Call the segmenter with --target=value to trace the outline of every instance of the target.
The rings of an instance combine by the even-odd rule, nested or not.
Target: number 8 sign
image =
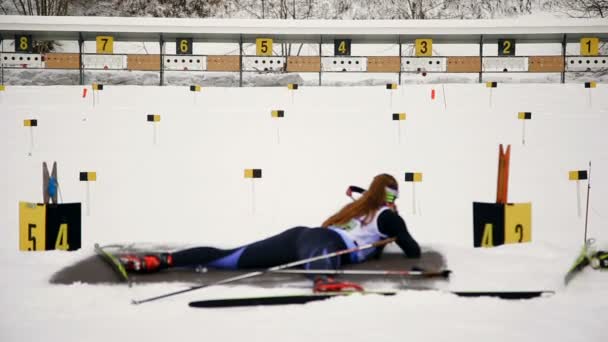
[[[18,52],[31,53],[32,51],[32,40],[31,35],[20,35],[15,37],[15,50]]]

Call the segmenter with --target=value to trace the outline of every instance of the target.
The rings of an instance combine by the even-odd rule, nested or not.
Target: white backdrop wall
[[[408,85],[392,91],[381,87],[304,87],[292,92],[285,88],[204,88],[198,94],[185,87],[106,86],[93,101],[91,88],[84,99],[82,86],[10,87],[0,93],[0,229],[5,249],[18,249],[18,201],[42,201],[41,162],[58,161],[61,193],[64,202],[83,202],[83,248],[90,248],[94,242],[167,242],[234,246],[273,234],[295,225],[316,226],[350,200],[343,193],[350,183],[367,187],[373,176],[386,171],[400,180],[401,197],[396,201],[413,235],[425,246],[437,244],[472,246],[472,201],[495,202],[499,143],[512,145],[509,202],[532,202],[532,242],[572,247],[582,244],[586,182],[580,183],[583,216],[577,217],[577,185],[568,179],[568,170],[586,169],[590,159],[593,163],[589,234],[601,240],[608,240],[608,157],[606,131],[608,127],[608,88],[585,89],[582,84],[557,85],[500,85],[495,90],[476,85]],[[97,171],[98,181],[90,184],[90,216],[86,215],[86,184],[77,179],[81,171]],[[423,172],[424,182],[415,184],[417,211],[413,212],[413,186],[403,181],[405,172]],[[146,114],[161,114],[161,120],[157,125],[157,144],[153,142],[154,124],[146,121]],[[250,168],[263,169],[263,179],[244,179],[243,171]],[[523,122],[516,117],[519,111],[532,111],[532,120],[525,122],[525,146],[522,141]],[[38,128],[23,127],[23,119],[38,119]],[[407,112],[406,121],[392,121],[392,113]],[[271,110],[285,110],[285,118],[271,118]],[[30,132],[34,132],[34,148],[30,151]],[[437,98],[430,99],[433,88]]]

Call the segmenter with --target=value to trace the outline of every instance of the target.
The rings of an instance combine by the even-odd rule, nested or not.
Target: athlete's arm
[[[391,237],[396,237],[396,242],[408,258],[419,258],[421,253],[419,245],[410,234],[403,219],[396,213],[391,210],[385,210],[378,216],[378,228],[381,233]]]

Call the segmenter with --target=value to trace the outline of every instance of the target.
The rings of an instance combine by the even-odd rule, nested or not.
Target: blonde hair
[[[356,218],[364,217],[364,223],[369,224],[379,209],[385,204],[386,198],[386,187],[398,190],[398,184],[394,177],[388,174],[378,174],[373,180],[368,189],[358,199],[353,202],[348,204],[336,213],[323,222],[322,227],[328,227],[333,225],[338,226],[347,224],[351,219]]]

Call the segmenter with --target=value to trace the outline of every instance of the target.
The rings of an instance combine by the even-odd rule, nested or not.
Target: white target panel
[[[82,60],[83,66],[86,69],[126,69],[127,65],[127,55],[119,55],[87,54],[82,56]]]
[[[163,55],[163,61],[165,70],[190,70],[203,71],[207,69],[207,56],[179,55]]]
[[[323,57],[321,60],[322,71],[347,72],[363,72],[367,71],[367,57]]]
[[[286,70],[286,58],[284,57],[258,56],[254,57],[243,57],[243,71],[270,72],[282,72]]]
[[[0,58],[1,62],[4,67],[10,67],[33,68],[40,68],[44,67],[43,59],[41,54],[17,53],[4,53],[0,54]]]
[[[416,58],[410,57],[403,57],[401,63],[401,70],[405,72],[421,72],[425,71],[434,72],[447,72],[447,58],[443,57],[420,57]]]
[[[608,69],[608,56],[596,57],[580,56],[575,57],[566,57],[566,71],[598,71],[602,69]]]
[[[529,64],[528,57],[484,57],[482,63],[482,68],[483,72],[527,72]]]

